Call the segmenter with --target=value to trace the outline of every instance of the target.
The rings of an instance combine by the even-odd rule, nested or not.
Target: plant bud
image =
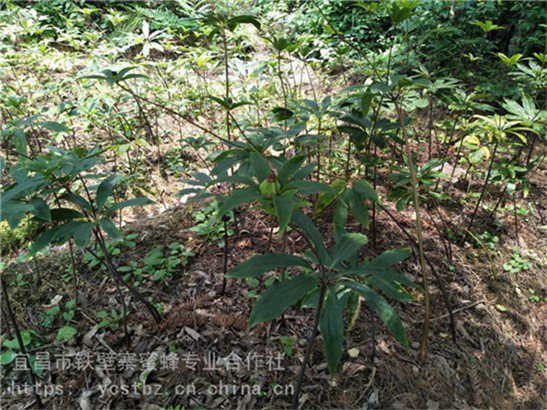
[[[261,182],[259,186],[259,190],[262,196],[266,198],[272,198],[280,193],[281,187],[279,183],[276,178],[274,171],[272,171],[265,180]]]

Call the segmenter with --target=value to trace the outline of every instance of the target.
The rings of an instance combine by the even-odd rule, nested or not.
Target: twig
[[[456,309],[453,311],[451,312],[454,314],[458,313],[475,306],[481,303],[483,303],[488,302],[484,299],[477,301],[470,304],[466,306]],[[431,319],[433,321],[440,320],[445,318],[449,316],[450,315],[447,314]]]

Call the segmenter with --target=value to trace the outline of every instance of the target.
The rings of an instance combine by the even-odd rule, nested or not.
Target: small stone
[[[352,348],[347,351],[347,352],[351,359],[352,358],[357,358],[360,352],[359,349],[355,348]]]

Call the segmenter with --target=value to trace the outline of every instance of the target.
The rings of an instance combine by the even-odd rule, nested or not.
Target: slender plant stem
[[[317,336],[323,303],[323,301],[327,287],[325,283],[323,283],[320,289],[318,305],[316,312],[311,336],[310,336],[308,344],[300,370],[296,385],[291,408],[294,410],[298,410],[298,402],[300,395],[301,389],[310,355],[313,347],[314,342]]]
[[[232,139],[231,135],[230,118],[230,107],[231,103],[230,98],[230,93],[229,70],[229,62],[227,41],[226,30],[223,28],[222,33],[223,48],[224,58],[224,63],[225,85],[225,101],[227,105],[228,103],[228,108],[226,108],[226,124],[227,138],[230,142]]]
[[[473,225],[476,216],[483,198],[490,178],[499,142],[496,140],[488,168],[486,177],[484,182],[482,188],[479,198],[473,212],[469,223],[467,227],[467,231],[470,231]],[[468,234],[465,234],[464,242],[468,239]]]
[[[74,293],[73,296],[75,303],[75,310],[77,310],[78,300],[77,302],[78,296],[78,282],[76,264],[73,247],[73,244],[72,239],[69,239],[69,250],[71,261],[72,274],[73,284],[74,289],[73,290]]]
[[[516,242],[518,245],[519,241],[519,232],[518,215],[517,208],[516,193],[513,194],[514,215],[515,232]]]
[[[115,282],[115,283],[122,307],[123,323],[124,333],[125,337],[124,337],[127,344],[129,345],[130,338],[129,335],[127,324],[127,314],[128,316],[127,308],[125,300],[125,298],[118,282]]]
[[[129,283],[124,281],[123,278],[113,263],[111,255],[106,247],[105,240],[101,232],[98,229],[94,231],[97,242],[101,248],[104,255],[104,261],[105,265],[110,272],[114,280],[120,284],[125,286],[136,299],[143,303],[153,318],[157,323],[161,323],[161,316],[154,306],[148,301],[146,299],[134,286]]]
[[[429,330],[430,313],[429,279],[427,274],[423,245],[422,221],[420,211],[420,205],[418,191],[418,185],[412,156],[412,152],[402,110],[396,98],[393,99],[403,136],[411,179],[412,187],[413,204],[416,217],[416,223],[418,246],[418,252],[420,268],[422,273],[423,288],[424,294],[424,319],[422,339],[420,347],[419,360],[422,364],[425,359],[427,351],[427,342]]]
[[[0,274],[0,279],[1,291],[2,295],[6,309],[6,313],[11,323],[13,331],[15,333],[20,352],[23,354],[26,360],[28,368],[27,374],[29,382],[32,386],[33,395],[39,408],[42,408],[42,402],[40,397],[36,389],[36,380],[28,354],[21,335],[20,330],[14,315],[9,298],[7,290],[7,286],[3,276]]]
[[[452,336],[454,343],[458,342],[457,341],[457,336],[455,326],[455,322],[454,318],[452,305],[449,299],[447,290],[440,276],[432,263],[424,253],[424,257],[433,275],[437,281],[445,306],[447,310],[450,321],[450,325]],[[390,218],[401,230],[407,237],[414,247],[417,253],[418,247],[418,242],[412,235],[397,219],[389,210],[382,205],[378,203],[378,207],[386,213]]]
[[[224,231],[224,241],[223,264],[223,278],[222,285],[221,294],[225,294],[226,291],[227,281],[226,277],[228,269],[228,258],[229,254],[228,235],[228,218],[225,214],[222,219],[223,219]]]

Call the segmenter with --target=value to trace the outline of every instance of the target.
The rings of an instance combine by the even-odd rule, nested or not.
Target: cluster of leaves
[[[98,176],[89,171],[102,161],[99,155],[100,151],[95,148],[88,150],[77,148],[65,150],[49,146],[49,152],[29,158],[24,134],[18,143],[19,163],[11,168],[10,172],[14,182],[1,193],[2,208],[0,220],[6,220],[14,230],[27,214],[45,226],[52,226],[39,236],[28,250],[32,256],[50,243],[62,244],[72,239],[79,248],[87,248],[93,233],[100,235],[102,230],[115,240],[121,238],[121,233],[110,217],[125,207],[148,205],[154,202],[145,198],[135,198],[114,203],[111,201],[115,188],[124,179],[116,175],[108,176],[97,183]],[[80,189],[86,192],[87,198],[78,193]],[[91,198],[91,191],[96,194]]]
[[[163,281],[175,274],[177,268],[182,269],[187,263],[189,258],[195,255],[191,249],[187,249],[180,243],[175,242],[168,245],[169,251],[167,257],[161,247],[150,250],[142,262],[142,267],[136,260],[131,260],[128,265],[121,266],[117,269],[122,273],[126,273],[124,280],[134,279],[134,285],[138,287],[142,283],[148,278],[156,282]]]

